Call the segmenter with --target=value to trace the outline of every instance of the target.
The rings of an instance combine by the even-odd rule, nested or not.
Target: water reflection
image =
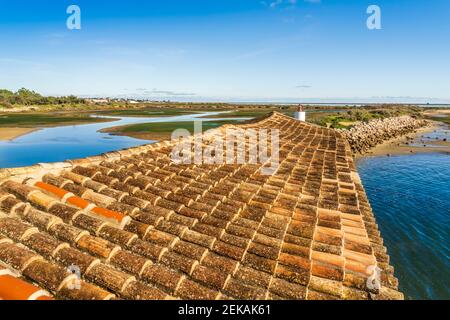
[[[233,120],[233,118],[219,119],[209,119],[205,117],[221,114],[221,112],[208,112],[206,113],[167,117],[147,117],[143,118],[133,117],[113,117],[117,121],[49,128],[45,128],[17,138],[16,140],[0,142],[0,168],[6,168],[19,167],[32,165],[37,163],[50,162],[56,162],[96,155],[116,150],[147,144],[152,142],[124,136],[114,136],[107,133],[98,132],[99,130],[115,126],[120,126],[132,124],[162,122],[178,122],[200,120],[204,121],[213,120]],[[104,116],[95,116],[103,118],[112,118]]]

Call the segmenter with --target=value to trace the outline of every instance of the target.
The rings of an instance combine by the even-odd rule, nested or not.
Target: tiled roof
[[[274,175],[261,175],[259,164],[227,165],[178,165],[171,162],[172,142],[159,143],[74,161],[0,170],[0,298],[29,297],[35,290],[44,290],[55,299],[374,299],[402,299],[403,295],[397,290],[397,282],[371,209],[355,167],[349,145],[340,134],[333,130],[309,124],[275,113],[265,119],[238,126],[242,128],[280,128],[280,167]],[[368,266],[377,265],[381,270],[381,290],[371,292],[367,287]],[[5,286],[19,288],[11,280],[27,287],[23,293],[5,295]],[[212,134],[222,134],[228,126],[213,130]],[[81,273],[81,281],[76,282],[77,277],[67,269]],[[205,134],[204,145],[210,142]],[[5,279],[3,274],[14,274]]]

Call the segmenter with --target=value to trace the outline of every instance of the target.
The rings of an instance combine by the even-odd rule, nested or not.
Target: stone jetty
[[[423,119],[419,119],[409,116],[399,116],[401,117],[396,117],[384,119],[379,119],[357,125],[348,130],[342,129],[338,131],[348,140],[353,152],[361,154],[365,153],[372,148],[386,141],[416,132],[416,130],[422,127],[430,125],[429,121]]]

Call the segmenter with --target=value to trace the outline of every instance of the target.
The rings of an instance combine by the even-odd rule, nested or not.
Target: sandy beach
[[[13,140],[19,137],[27,134],[37,130],[36,128],[21,128],[7,127],[3,127],[5,128],[0,128],[0,141],[8,141]]]
[[[450,114],[450,109],[439,109],[435,110],[428,110],[424,112],[424,115],[429,116],[449,116]]]
[[[403,155],[419,153],[428,153],[435,152],[450,153],[450,142],[441,140],[437,141],[428,141],[424,140],[428,134],[440,130],[448,130],[448,125],[444,124],[445,123],[434,122],[432,126],[419,129],[416,133],[407,135],[399,138],[392,139],[381,144],[372,149],[368,152],[362,155],[358,154],[356,157],[357,159],[369,156],[380,156]]]

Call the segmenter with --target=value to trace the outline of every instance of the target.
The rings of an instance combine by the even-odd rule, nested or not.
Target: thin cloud
[[[150,90],[142,89],[144,90],[140,90],[142,94],[152,96],[196,96],[196,94],[194,93],[179,92],[175,91],[167,90],[160,90],[156,89]]]
[[[294,88],[305,89],[309,89],[313,87],[309,85],[308,85],[298,85]]]
[[[260,3],[264,6],[274,9],[279,7],[292,8],[296,7],[299,1],[300,0],[274,0],[270,1],[261,1]],[[321,0],[303,0],[303,2],[316,4],[321,3]]]
[[[297,3],[298,0],[273,0],[273,1],[266,2],[268,1],[261,1],[261,4],[264,6],[274,9],[278,7],[295,7]]]

